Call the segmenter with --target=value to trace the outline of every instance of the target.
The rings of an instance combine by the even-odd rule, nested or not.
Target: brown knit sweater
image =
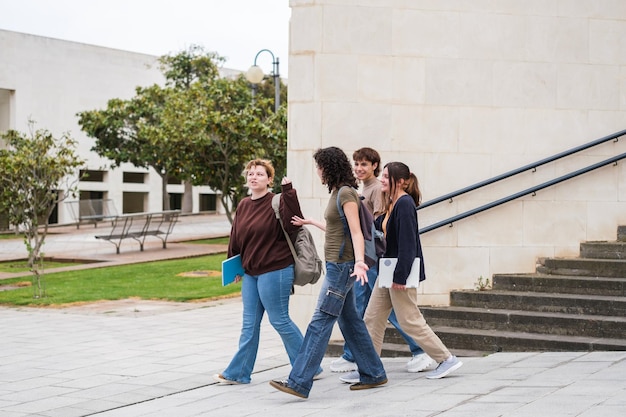
[[[229,257],[240,254],[242,258],[242,264],[246,273],[253,276],[287,267],[294,262],[292,255],[282,230],[276,218],[271,203],[274,194],[270,192],[261,198],[253,200],[249,197],[244,198],[238,205],[231,231],[228,252]],[[279,210],[286,230],[293,238],[299,227],[291,225],[290,220],[294,214],[303,217],[297,197],[296,190],[292,188],[292,183],[282,186],[282,191]]]

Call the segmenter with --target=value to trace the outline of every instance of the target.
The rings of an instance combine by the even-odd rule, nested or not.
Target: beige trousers
[[[411,288],[404,290],[397,290],[386,288],[381,288],[375,285],[364,316],[364,320],[377,353],[381,354],[384,336],[388,317],[393,307],[399,324],[403,331],[413,338],[428,355],[438,363],[442,362],[452,355],[440,339],[432,330],[426,322],[417,304],[417,288]]]

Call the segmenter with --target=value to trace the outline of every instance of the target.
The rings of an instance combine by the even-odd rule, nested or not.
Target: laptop
[[[384,288],[392,288],[394,271],[397,263],[397,258],[380,258],[379,263],[378,277],[377,279],[379,287]],[[415,258],[413,262],[412,269],[407,279],[406,286],[408,288],[419,288],[420,266],[420,258]]]

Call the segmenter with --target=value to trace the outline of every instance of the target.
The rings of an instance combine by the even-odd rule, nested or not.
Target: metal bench
[[[112,199],[84,199],[86,200],[69,201],[65,203],[69,205],[73,219],[76,223],[77,229],[79,228],[81,223],[93,223],[96,228],[98,223],[98,222],[111,220],[117,216],[117,210],[116,210]]]
[[[169,211],[146,213],[135,213],[116,216],[111,219],[112,227],[108,234],[95,235],[96,239],[99,239],[108,241],[116,246],[116,253],[120,254],[120,247],[123,240],[129,238],[133,239],[140,244],[140,250],[144,251],[144,243],[147,236],[153,236],[161,240],[163,245],[163,249],[166,249],[167,238],[171,233],[178,219],[180,212],[179,210],[171,210]]]

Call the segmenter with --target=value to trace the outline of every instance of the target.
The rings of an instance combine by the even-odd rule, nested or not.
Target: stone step
[[[600,350],[609,351],[626,350],[626,339],[613,339],[578,336],[572,336],[541,334],[522,332],[509,332],[492,330],[472,329],[443,326],[432,326],[432,328],[450,350],[457,348],[496,352],[529,351],[589,351]]]
[[[517,291],[530,291],[548,293],[554,292],[563,293],[589,295],[622,296],[626,296],[626,278],[598,277],[571,276],[565,275],[562,276],[532,273],[530,274],[495,274],[492,281],[494,290]]]
[[[503,309],[488,309],[464,307],[419,307],[430,326],[441,326],[465,328],[472,328],[485,330],[514,331],[543,334],[605,338],[613,338],[620,339],[626,337],[626,317],[537,312]]]
[[[450,307],[420,307],[429,324],[450,350],[471,352],[475,355],[500,351],[565,351],[626,350],[626,226],[618,226],[616,242],[602,241],[580,243],[580,258],[541,258],[535,273],[511,274],[495,274],[492,279],[493,288],[485,291],[460,290],[450,292]],[[408,347],[396,329],[389,325],[385,337],[383,356],[411,356]],[[329,351],[338,356],[343,352],[343,341],[335,346],[329,345]]]
[[[593,277],[607,277],[626,278],[626,260],[604,259],[565,258],[544,258],[541,265],[536,267],[536,272],[545,274],[556,275],[586,276]]]
[[[609,242],[603,241],[605,242],[585,242],[580,244],[580,257],[588,259],[613,259],[622,260],[626,259],[626,242],[617,241]]]
[[[391,343],[387,341],[386,337],[382,348],[381,357],[411,357],[411,353],[406,343]],[[328,345],[326,351],[325,356],[338,358],[338,357],[342,356],[344,347],[344,340],[331,340]]]
[[[393,343],[385,341],[383,345],[381,357],[406,357],[407,361],[412,356],[407,344],[403,342],[399,343]],[[328,345],[325,356],[336,358],[340,357],[343,353],[344,344],[343,340],[331,340]],[[485,351],[462,349],[450,349],[453,354],[459,357],[481,357],[493,353],[492,351]],[[397,332],[393,326],[389,326],[387,330],[389,333]],[[387,334],[384,340],[388,340]]]
[[[619,296],[585,295],[575,294],[540,293],[529,291],[503,291],[493,290],[483,291],[461,290],[450,292],[451,306],[460,307],[468,307],[488,309],[506,309],[557,313],[576,314],[622,317],[626,316],[626,298]]]

